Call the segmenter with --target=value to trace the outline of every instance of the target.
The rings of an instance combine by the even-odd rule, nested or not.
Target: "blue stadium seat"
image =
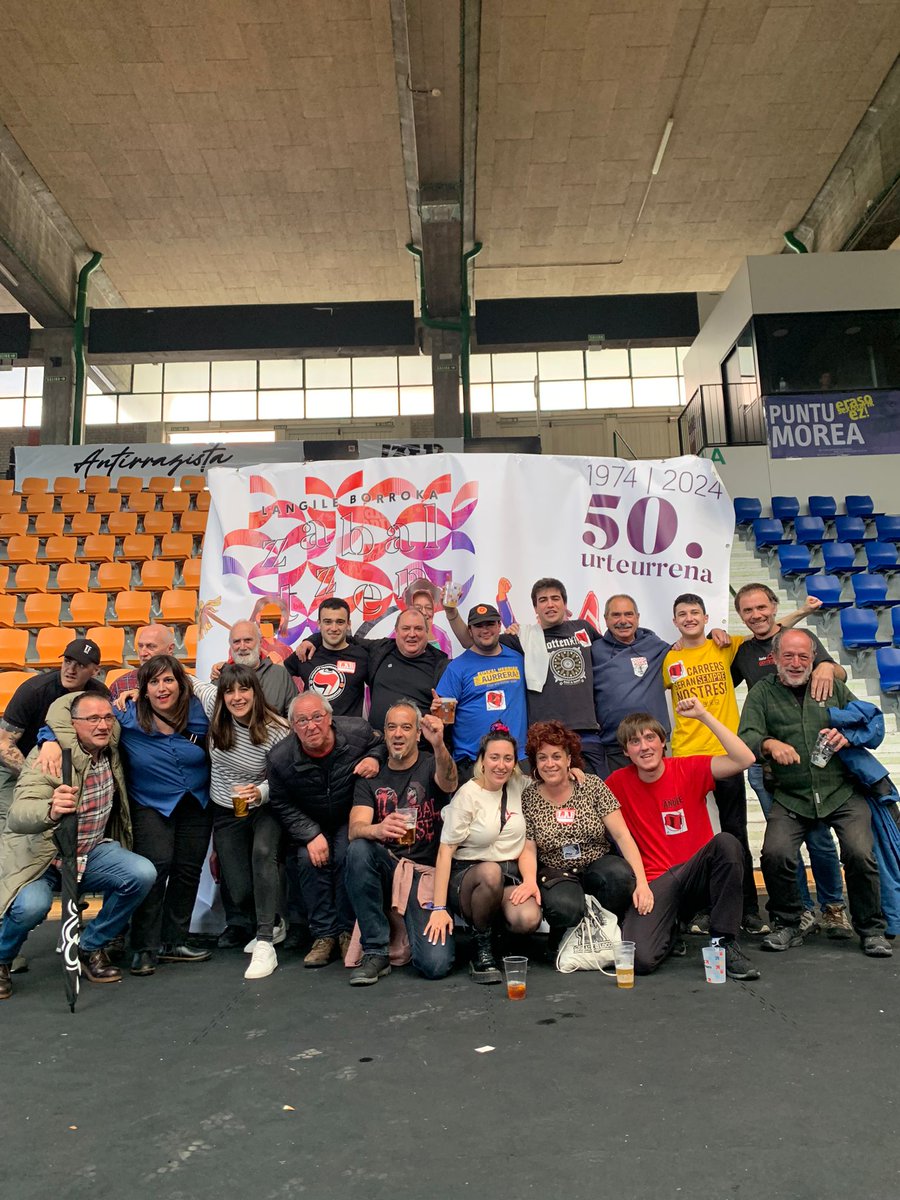
[[[818,566],[811,565],[809,548],[804,545],[782,545],[777,548],[780,573],[784,579],[808,576],[821,570]]]
[[[741,497],[736,497],[733,501],[735,513],[735,522],[736,526],[750,525],[755,520],[761,517],[762,505],[759,498]]]
[[[863,608],[876,608],[891,607],[900,604],[900,599],[891,599],[887,597],[888,581],[881,575],[870,573],[864,573],[853,576],[851,581],[854,593],[856,607]]]
[[[814,596],[822,601],[822,611],[846,609],[852,606],[850,600],[841,600],[842,582],[837,576],[828,574],[818,574],[807,577],[806,588],[808,596]]]
[[[867,536],[865,523],[861,517],[855,516],[837,516],[834,523],[836,540],[850,543],[854,545],[859,545],[867,541],[877,540]]]
[[[793,521],[799,514],[800,506],[798,497],[792,496],[775,496],[773,495],[771,499],[772,517],[784,521]]]
[[[832,574],[847,576],[856,574],[866,570],[864,566],[855,564],[856,549],[849,542],[824,542],[821,547],[825,572]]]
[[[893,647],[884,647],[876,649],[876,660],[881,690],[886,693],[893,692],[900,692],[900,649]]]
[[[822,517],[796,517],[794,524],[794,531],[796,543],[803,545],[821,545],[827,537]]]
[[[850,607],[840,612],[841,633],[843,645],[850,650],[859,650],[888,646],[888,641],[878,638],[878,615],[871,610]]]
[[[876,573],[890,575],[900,570],[900,561],[898,561],[898,546],[892,542],[870,542],[865,548],[868,571]]]
[[[834,496],[817,495],[808,497],[808,510],[810,516],[816,516],[820,517],[824,520],[834,520],[837,510],[837,504]]]
[[[892,632],[892,644],[896,647],[900,648],[900,607],[895,607],[891,609]]]
[[[782,521],[771,518],[757,518],[751,523],[757,549],[773,546],[789,544],[791,539],[785,537]]]
[[[874,503],[870,495],[849,495],[845,497],[845,510],[848,516],[857,516],[863,518],[871,518],[877,515],[874,510]]]
[[[875,524],[878,541],[883,542],[900,542],[900,516],[894,515],[878,515],[875,519]]]

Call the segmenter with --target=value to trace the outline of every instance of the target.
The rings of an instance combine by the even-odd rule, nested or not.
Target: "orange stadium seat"
[[[54,582],[48,585],[46,590],[62,594],[71,594],[87,591],[89,587],[91,568],[88,563],[60,563]]]
[[[32,536],[16,536],[10,536],[7,547],[7,562],[36,562],[39,546],[39,538]]]
[[[120,668],[109,669],[106,674],[104,682],[107,688],[111,688],[116,681],[123,676],[130,673],[132,667],[118,667]]]
[[[24,612],[24,624],[30,628],[58,627],[60,623],[62,597],[58,594],[33,593],[25,597]]]
[[[0,717],[4,714],[8,703],[19,686],[34,675],[34,672],[9,670],[0,674]]]
[[[77,493],[80,489],[81,482],[79,477],[61,476],[55,479],[50,490],[54,496],[61,496],[66,494]]]
[[[58,512],[68,515],[73,515],[77,513],[87,513],[90,496],[83,492],[76,492],[63,495],[60,499]]]
[[[103,592],[87,592],[83,591],[74,593],[71,597],[68,614],[61,622],[64,626],[86,628],[106,622],[106,613],[108,605],[108,595]]]
[[[194,536],[202,536],[205,532],[208,520],[208,513],[204,511],[192,510],[181,513],[179,529],[180,533],[188,533]]]
[[[77,555],[78,560],[86,562],[97,563],[114,561],[116,553],[116,538],[110,535],[99,534],[86,537],[82,546]]]
[[[202,475],[183,475],[178,479],[178,483],[181,490],[193,496],[206,488],[206,477]]]
[[[115,490],[122,496],[127,496],[144,489],[144,481],[143,477],[137,476],[120,475],[115,483]]]
[[[174,585],[174,577],[175,563],[171,561],[163,561],[150,559],[142,563],[140,571],[140,581],[136,586],[139,590],[161,592],[173,589]]]
[[[98,475],[96,476],[88,476],[84,481],[83,491],[90,496],[109,492],[111,488],[111,479],[107,476]]]
[[[49,565],[42,563],[36,564],[24,563],[19,566],[16,573],[14,588],[15,592],[24,595],[48,591],[50,569]]]
[[[79,541],[74,537],[62,536],[51,536],[46,539],[42,560],[50,563],[71,562],[75,561]]]
[[[65,516],[61,513],[44,512],[35,517],[34,532],[39,538],[44,539],[62,535],[65,527]]]
[[[160,619],[163,624],[173,624],[178,625],[195,623],[197,615],[197,591],[185,588],[180,588],[163,592],[160,601]]]
[[[125,637],[124,630],[120,628],[110,628],[103,626],[96,626],[88,629],[85,636],[88,640],[96,642],[99,648],[101,657],[101,666],[121,666],[124,662],[124,643]]]
[[[0,566],[0,592],[4,592],[7,590],[7,586],[9,579],[9,568],[5,563]]]
[[[172,532],[174,516],[171,512],[149,512],[144,515],[143,524],[143,533],[157,537],[162,537]]]
[[[159,557],[165,560],[181,560],[191,557],[193,549],[193,540],[191,534],[177,533],[171,533],[163,537]]]
[[[129,589],[131,585],[132,571],[131,562],[102,562],[97,569],[96,581],[91,583],[92,590],[97,589],[111,593]]]
[[[14,484],[14,480],[10,479],[0,479],[0,496],[7,496],[12,495],[15,490]]]
[[[32,516],[53,511],[54,503],[54,497],[48,493],[34,493],[27,496],[26,501],[26,511]]]
[[[49,627],[38,630],[35,649],[36,657],[34,661],[42,667],[57,666],[61,664],[63,650],[72,640],[71,630],[57,627]]]
[[[2,494],[0,497],[0,514],[18,514],[21,510],[21,501],[22,497],[20,495]]]
[[[199,591],[200,586],[201,568],[201,560],[197,558],[189,558],[184,561],[181,568],[182,583],[184,587]]]
[[[147,481],[145,490],[157,495],[163,495],[174,490],[176,485],[176,481],[174,477],[164,476],[153,476]]]
[[[3,513],[0,517],[0,537],[4,537],[9,538],[17,536],[23,536],[27,534],[29,521],[28,514],[15,512],[17,513]]]
[[[144,626],[150,623],[151,615],[151,593],[147,591],[134,591],[128,590],[120,592],[115,598],[114,605],[114,616],[107,619],[109,624],[113,626]]]
[[[122,549],[122,559],[138,562],[152,558],[154,551],[154,538],[150,535],[135,534],[124,538]]]
[[[23,496],[29,496],[46,492],[50,483],[46,478],[40,477],[26,477],[22,482],[22,486],[18,489]]]
[[[20,628],[14,629],[0,629],[0,669],[22,670],[25,666],[29,637],[28,631]]]
[[[149,492],[135,492],[128,495],[124,510],[134,512],[140,514],[144,514],[155,510],[156,506],[156,496]]]
[[[196,509],[200,511],[208,511],[211,503],[210,494],[207,490],[198,493],[196,497]]]
[[[199,634],[198,624],[192,624],[186,627],[184,634],[183,655],[183,660],[191,666],[196,662],[197,647]]]
[[[107,521],[107,529],[109,534],[122,538],[136,534],[138,517],[137,513],[116,511],[109,514]]]
[[[189,509],[191,497],[189,493],[182,491],[169,491],[162,496],[162,511],[182,514]]]
[[[121,507],[121,499],[117,492],[100,492],[91,495],[91,511],[104,515],[118,513]]]
[[[95,536],[100,533],[101,517],[100,513],[81,512],[73,515],[71,521],[70,532],[72,536],[80,537]]]
[[[16,627],[16,619],[17,599],[16,595],[4,594],[0,596],[0,627],[9,629]]]

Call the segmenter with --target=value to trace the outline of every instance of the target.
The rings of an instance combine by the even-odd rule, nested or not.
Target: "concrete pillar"
[[[73,347],[74,335],[71,327],[47,329],[43,330],[44,356],[44,374],[41,428],[41,445],[70,444],[72,439],[72,422],[74,399],[74,375],[75,371]]]
[[[461,335],[455,332],[439,330],[429,330],[430,337],[434,404],[434,434],[436,438],[459,437],[463,436],[463,425],[460,407],[460,390],[459,360],[461,344]]]

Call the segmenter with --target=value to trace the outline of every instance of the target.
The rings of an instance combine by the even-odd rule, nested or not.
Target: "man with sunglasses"
[[[80,893],[102,893],[103,906],[81,933],[79,954],[82,976],[89,982],[99,984],[120,982],[122,973],[112,965],[104,947],[123,932],[131,916],[156,881],[154,864],[131,851],[132,831],[123,771],[117,747],[118,729],[108,697],[86,692],[58,699],[47,712],[47,720],[63,748],[71,750],[72,784],[61,784],[38,768],[38,750],[33,748],[21,772],[0,845],[0,1000],[11,996],[11,966],[31,931],[45,920],[61,881],[61,863],[53,836],[60,821],[69,814],[77,814],[77,870]]]

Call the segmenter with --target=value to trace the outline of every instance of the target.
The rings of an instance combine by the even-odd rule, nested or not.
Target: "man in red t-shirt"
[[[611,774],[605,782],[619,801],[627,826],[639,849],[654,898],[653,910],[644,916],[630,911],[623,923],[623,938],[635,941],[635,971],[640,974],[652,973],[672,950],[677,937],[679,919],[686,920],[699,910],[709,909],[711,936],[723,939],[728,977],[740,980],[758,979],[760,973],[743,954],[737,941],[742,916],[743,852],[737,839],[730,833],[713,834],[705,799],[717,781],[739,775],[754,761],[753,754],[737,735],[709,713],[697,697],[687,697],[676,704],[678,718],[698,720],[719,740],[726,753],[717,756],[695,755],[676,758],[665,757],[665,729],[648,713],[632,714],[620,723],[616,738],[632,764]]]

